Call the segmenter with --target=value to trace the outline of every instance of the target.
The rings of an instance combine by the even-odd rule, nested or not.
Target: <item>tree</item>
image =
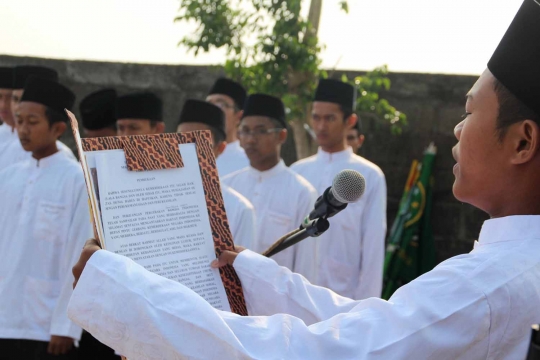
[[[195,32],[190,36],[184,37],[180,42],[197,55],[200,51],[208,52],[213,49],[225,48],[227,58],[224,68],[228,76],[241,82],[251,92],[261,92],[280,97],[285,104],[294,133],[298,156],[303,157],[310,155],[303,126],[316,85],[318,78],[327,76],[326,72],[320,69],[319,55],[322,49],[317,39],[316,32],[311,23],[300,16],[301,0],[180,0],[180,14],[174,21],[184,21],[198,24]],[[358,110],[365,111],[389,122],[397,133],[406,122],[405,115],[398,112],[385,100],[379,98],[377,90],[389,88],[390,82],[386,75],[387,69],[383,67],[354,80],[359,95]],[[341,1],[340,5],[346,12],[348,8],[346,1]]]

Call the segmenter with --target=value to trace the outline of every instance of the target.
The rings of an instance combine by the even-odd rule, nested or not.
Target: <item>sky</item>
[[[319,39],[326,47],[321,55],[323,67],[328,69],[369,70],[386,63],[392,72],[410,72],[478,75],[484,70],[489,59],[523,0],[349,0],[350,10],[347,15],[339,9],[338,0],[324,0],[319,32]],[[215,65],[224,63],[225,55],[222,50],[216,50],[196,57],[184,48],[177,46],[179,39],[193,31],[195,25],[173,22],[178,12],[179,0],[0,0],[0,54],[78,60],[90,60],[160,64],[178,64]],[[309,0],[304,0],[306,14]]]

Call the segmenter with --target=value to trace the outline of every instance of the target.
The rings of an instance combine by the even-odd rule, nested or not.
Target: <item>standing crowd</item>
[[[343,296],[356,300],[381,296],[386,220],[386,185],[383,173],[376,165],[356,154],[364,139],[360,121],[354,111],[356,101],[354,87],[336,80],[321,79],[313,97],[311,122],[319,147],[317,153],[288,167],[280,157],[280,150],[288,135],[286,110],[281,99],[265,94],[247,94],[242,84],[220,77],[211,88],[205,100],[186,100],[178,119],[163,119],[162,100],[150,91],[118,95],[114,89],[104,89],[87,95],[79,104],[82,136],[91,137],[156,134],[165,132],[165,121],[177,121],[177,132],[210,130],[228,219],[235,244],[260,253],[283,235],[297,228],[313,208],[315,202],[341,170],[354,169],[366,178],[366,192],[360,200],[332,218],[330,230],[318,238],[308,239],[274,256],[276,262],[303,276],[314,284],[326,287]],[[70,127],[63,109],[73,109],[75,94],[59,82],[57,72],[45,67],[17,66],[0,70],[0,247],[0,359],[117,359],[113,350],[100,343],[69,320],[66,312],[72,289],[71,269],[86,239],[93,237],[82,170],[71,150],[57,139]]]

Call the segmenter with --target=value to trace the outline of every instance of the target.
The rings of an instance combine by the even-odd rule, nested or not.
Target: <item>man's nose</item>
[[[464,124],[464,120],[463,120],[455,126],[454,130],[454,134],[457,140],[459,141],[460,139],[462,129]]]

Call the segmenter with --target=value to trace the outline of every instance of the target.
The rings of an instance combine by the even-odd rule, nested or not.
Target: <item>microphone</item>
[[[365,191],[365,179],[360,173],[354,170],[347,169],[341,171],[334,177],[332,186],[328,187],[323,194],[317,199],[313,210],[303,221],[300,227],[305,228],[314,220],[320,218],[330,218],[346,208],[349,203],[358,201]]]
[[[270,257],[308,237],[318,237],[328,229],[330,225],[327,219],[333,216],[346,208],[349,203],[358,201],[365,191],[365,179],[360,173],[354,170],[343,170],[335,176],[331,187],[327,188],[323,194],[317,200],[315,204],[314,209],[304,220],[299,228],[285,235],[276,241],[276,242],[261,254],[265,256]]]

